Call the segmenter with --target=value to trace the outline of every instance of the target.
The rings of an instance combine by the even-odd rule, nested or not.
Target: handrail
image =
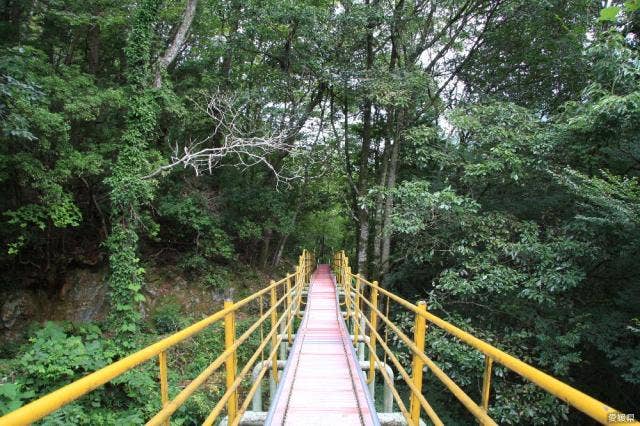
[[[421,351],[420,352],[414,342],[407,336],[385,315],[376,308],[375,309],[378,315],[389,327],[409,348],[412,352],[418,356],[441,381],[477,419],[481,420],[483,424],[495,424],[495,423],[461,388],[457,385],[428,357]],[[387,353],[398,369],[414,394],[417,393],[418,399],[421,396],[413,386],[408,375],[395,356],[384,342],[380,340],[380,344]],[[371,330],[376,334],[379,339],[380,337],[376,330]],[[437,423],[436,419],[429,416],[434,423]],[[371,307],[367,299],[362,299]],[[370,325],[369,320],[363,319]]]
[[[237,302],[226,300],[224,308],[210,316],[141,350],[26,405],[0,418],[0,426],[28,424],[38,420],[140,364],[158,356],[159,366],[159,386],[162,408],[149,420],[148,425],[167,425],[172,414],[216,371],[224,364],[226,369],[226,391],[215,404],[204,424],[212,425],[226,407],[228,424],[238,426],[255,393],[259,391],[262,378],[270,368],[273,381],[278,382],[277,358],[278,348],[286,341],[291,342],[295,319],[299,317],[303,302],[302,297],[304,288],[309,282],[315,261],[310,253],[304,249],[294,272]],[[343,251],[334,255],[333,264],[337,282],[342,288],[344,297],[340,305],[345,307],[347,318],[352,323],[354,344],[364,342],[369,350],[369,367],[367,383],[375,381],[375,363],[385,363],[388,358],[404,381],[409,391],[409,405],[405,403],[385,368],[380,371],[400,410],[410,425],[419,425],[421,409],[435,425],[443,424],[438,415],[422,393],[422,372],[425,365],[482,425],[496,425],[488,414],[493,362],[497,362],[601,423],[607,424],[618,419],[622,413],[483,341],[429,312],[424,302],[412,303],[351,271],[348,258]],[[426,323],[434,325],[484,354],[485,364],[480,402],[476,404],[425,352]],[[225,350],[170,401],[168,392],[168,350],[213,324],[224,320]],[[270,319],[270,329],[238,374],[237,351],[260,326],[262,336],[262,327]],[[392,301],[415,315],[415,324],[412,338],[390,319],[388,313],[388,301]],[[236,337],[235,323],[236,313],[254,300],[260,303],[260,317],[240,336]],[[410,374],[387,344],[387,330],[391,330],[413,355]],[[269,344],[268,362],[261,363],[255,380],[240,406],[238,399],[239,388]],[[386,296],[387,308],[384,314],[379,306],[378,295]],[[384,336],[378,330],[378,319],[382,321],[385,328]],[[264,313],[262,308],[265,296],[269,307]],[[384,359],[378,356],[377,346],[382,348]],[[635,420],[624,423],[639,425]]]
[[[237,302],[226,300],[224,308],[208,317],[149,346],[46,395],[0,418],[0,426],[9,425],[27,425],[42,418],[139,365],[157,356],[159,360],[160,397],[163,407],[147,424],[167,424],[171,414],[177,410],[195,390],[205,382],[223,363],[227,363],[227,389],[222,404],[218,403],[207,420],[212,424],[223,409],[218,408],[226,403],[230,424],[237,424],[248,406],[246,401],[238,411],[236,390],[268,343],[272,344],[270,358],[277,351],[281,338],[269,341],[269,337],[278,334],[277,326],[287,319],[286,326],[290,336],[294,318],[300,313],[302,289],[308,284],[314,264],[313,254],[304,249],[294,272]],[[222,319],[225,323],[225,342],[229,343],[223,352],[202,372],[194,379],[172,400],[168,400],[167,373],[167,350],[182,342]],[[267,293],[271,293],[271,307],[239,337],[235,337],[235,315],[241,308],[254,301],[262,303],[262,299]],[[235,358],[237,350],[270,316],[272,319],[270,332],[256,350],[245,367],[237,375]],[[282,304],[286,305],[278,317],[278,309]],[[282,288],[282,297],[276,300],[275,294],[279,293]],[[254,386],[254,391],[249,395],[248,400],[258,387]],[[291,294],[295,295],[294,301]]]
[[[370,335],[368,344],[371,362],[378,361],[376,347],[378,343],[400,373],[410,391],[410,408],[408,411],[396,391],[393,395],[409,425],[418,425],[420,420],[420,409],[423,409],[434,424],[441,424],[438,417],[421,393],[422,383],[422,367],[425,363],[429,369],[482,424],[496,424],[487,414],[493,363],[497,362],[604,425],[608,424],[622,413],[495,347],[481,340],[427,311],[424,301],[414,304],[368,280],[352,272],[345,251],[340,251],[333,257],[333,265],[338,284],[343,286],[345,298],[344,303],[347,313],[347,318],[353,318],[355,330],[360,321],[364,322]],[[480,406],[476,404],[461,388],[424,353],[425,321],[436,326],[486,355]],[[415,334],[412,340],[378,308],[378,297],[380,293],[414,314],[416,321]],[[412,378],[407,372],[377,330],[377,321],[378,317],[406,345],[413,355]],[[361,302],[368,307],[369,320],[360,306]],[[375,378],[369,370],[369,382]],[[628,421],[624,424],[640,424],[636,421]],[[369,299],[365,293],[365,287],[369,289]]]

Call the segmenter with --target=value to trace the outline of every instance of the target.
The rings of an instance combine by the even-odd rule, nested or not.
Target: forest
[[[426,300],[429,310],[482,339],[626,413],[640,413],[640,0],[0,0],[0,416],[220,309],[223,298],[245,296],[291,268],[304,248],[326,263],[337,250],[346,250],[355,271],[412,301]],[[46,418],[40,424],[140,424],[158,409],[156,366],[140,367]],[[588,424],[584,417],[530,383],[498,369],[490,415],[500,424]],[[427,352],[463,388],[477,393],[484,363],[478,353],[434,329],[427,332]],[[221,334],[211,329],[174,354],[170,391],[208,364],[205,350],[222,347]],[[473,424],[473,420],[432,377],[424,385],[446,424]],[[201,424],[220,388],[211,382],[172,417],[174,424]],[[407,331],[413,324],[398,313],[397,319]],[[246,317],[237,326],[246,329],[253,319]]]

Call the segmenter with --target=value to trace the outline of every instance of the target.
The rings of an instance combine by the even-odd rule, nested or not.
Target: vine
[[[144,0],[138,6],[125,51],[128,67],[126,75],[129,86],[129,108],[126,119],[126,129],[122,136],[123,148],[119,154],[110,176],[106,181],[109,187],[112,206],[112,230],[106,244],[109,251],[110,275],[109,281],[111,302],[110,319],[111,326],[121,349],[127,350],[135,346],[134,338],[139,329],[139,324],[141,317],[139,305],[144,299],[142,292],[144,270],[140,265],[137,253],[141,209],[154,199],[155,181],[141,178],[150,168],[151,151],[147,143],[154,136],[160,108],[156,100],[154,91],[150,86],[152,76],[150,63],[154,26],[162,0]]]

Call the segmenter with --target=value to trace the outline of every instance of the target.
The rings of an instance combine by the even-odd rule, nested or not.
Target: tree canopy
[[[0,412],[64,382],[139,347],[147,332],[142,304],[147,270],[162,262],[176,265],[189,279],[219,281],[214,271],[240,263],[269,272],[285,266],[305,247],[328,261],[333,250],[346,249],[358,271],[412,300],[427,300],[429,309],[502,349],[627,412],[640,414],[640,29],[640,1],[545,0],[345,0],[18,1],[2,0],[0,4],[0,253],[0,293],[8,300],[16,288],[42,291],[52,300],[61,292],[70,270],[97,267],[108,271],[110,316],[97,326],[45,325],[21,349],[0,351],[0,358],[15,358],[22,381],[0,379]],[[576,424],[578,415],[522,379],[497,369],[496,396],[489,413],[501,424]],[[429,331],[427,344],[436,362],[471,394],[478,394],[483,358],[442,334]],[[81,413],[89,400],[60,413],[61,423],[113,423],[116,419],[98,410]],[[123,379],[121,393],[98,397],[143,400],[150,372]],[[434,407],[455,425],[471,421],[444,392],[433,392]],[[148,403],[138,412],[121,409],[135,423],[153,409]],[[41,368],[32,366],[42,352],[60,359]],[[182,412],[184,423],[199,421]],[[425,387],[440,389],[430,378]]]

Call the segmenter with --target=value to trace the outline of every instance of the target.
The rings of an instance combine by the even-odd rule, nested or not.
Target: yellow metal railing
[[[333,267],[338,284],[342,287],[347,318],[352,320],[355,342],[359,334],[368,334],[368,339],[364,339],[369,349],[369,360],[368,383],[375,381],[375,364],[390,359],[409,390],[409,404],[408,408],[384,368],[379,369],[387,386],[391,387],[394,399],[409,425],[419,425],[421,410],[425,412],[429,419],[437,426],[443,423],[426,399],[422,391],[423,369],[425,365],[482,425],[496,425],[495,421],[488,416],[493,362],[499,363],[602,424],[615,423],[622,413],[477,338],[429,312],[424,301],[414,304],[379,286],[376,281],[371,282],[352,272],[345,251],[340,251],[333,257]],[[473,401],[425,352],[427,324],[436,326],[483,353],[485,358],[482,390],[479,404]],[[414,335],[411,339],[389,318],[388,309],[391,301],[414,315]],[[406,346],[412,353],[411,375],[405,369],[387,343],[386,330],[391,330]],[[379,307],[379,299],[386,296],[386,308],[384,314]],[[378,330],[379,319],[384,323],[385,333],[381,336]],[[378,345],[382,348],[383,360],[377,354]],[[640,424],[635,421],[626,421],[625,424]],[[365,330],[359,330],[361,322]]]
[[[278,281],[272,281],[269,285],[250,296],[236,302],[225,300],[223,309],[204,319],[162,340],[57,390],[18,409],[0,418],[0,425],[26,425],[38,420],[152,358],[158,356],[161,410],[148,421],[147,425],[167,425],[172,414],[216,371],[224,364],[226,376],[226,392],[216,404],[203,424],[211,425],[226,408],[229,425],[238,425],[253,396],[260,388],[261,381],[270,366],[262,362],[262,368],[240,407],[238,391],[240,385],[270,344],[268,359],[272,360],[272,377],[277,383],[277,351],[284,338],[291,340],[294,318],[300,315],[303,290],[309,281],[315,262],[312,254],[304,250],[294,272]],[[224,321],[225,349],[215,360],[171,400],[168,391],[168,350],[206,328],[219,321]],[[269,319],[270,329],[244,367],[238,373],[237,349]],[[238,311],[252,302],[260,303],[261,317],[241,335],[236,338],[235,321]],[[263,298],[269,298],[269,309],[262,313]],[[286,333],[279,333],[279,329],[286,329]]]

